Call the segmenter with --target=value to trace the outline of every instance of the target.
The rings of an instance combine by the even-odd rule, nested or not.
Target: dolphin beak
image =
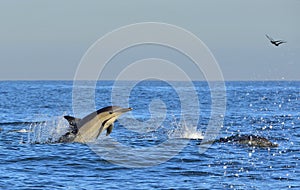
[[[128,108],[122,108],[112,111],[115,112],[125,113],[130,111],[134,109],[130,107]]]
[[[122,109],[123,114],[124,113],[130,111],[132,111],[134,109],[130,107],[128,108],[126,108]]]

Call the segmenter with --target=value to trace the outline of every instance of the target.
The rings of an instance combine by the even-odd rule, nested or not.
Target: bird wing
[[[281,40],[274,40],[275,43],[287,43],[285,41]]]
[[[266,36],[270,41],[274,41],[273,38],[272,38],[266,34]]]
[[[285,41],[278,41],[277,44],[279,45],[283,43],[288,43]]]

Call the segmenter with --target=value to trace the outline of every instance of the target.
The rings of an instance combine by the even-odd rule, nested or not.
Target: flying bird
[[[269,36],[267,34],[266,36],[270,41],[273,45],[278,46],[283,43],[288,43],[285,41],[279,40],[275,40]]]

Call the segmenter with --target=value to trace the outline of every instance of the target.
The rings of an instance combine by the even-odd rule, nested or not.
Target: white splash
[[[173,130],[168,134],[169,138],[179,138],[183,139],[200,140],[204,138],[202,132],[197,130],[197,127],[187,126],[185,122],[182,124],[175,122],[173,122],[175,129]]]
[[[31,131],[31,133],[28,133],[28,137],[27,141],[29,144],[42,143],[52,143],[57,141],[62,135],[66,133],[68,129],[68,125],[67,121],[62,117],[64,116],[56,116],[58,117],[54,117],[50,118],[50,120],[38,123],[32,123],[27,131]]]

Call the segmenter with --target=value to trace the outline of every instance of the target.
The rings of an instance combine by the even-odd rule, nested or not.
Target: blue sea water
[[[83,97],[74,95],[73,81],[0,81],[0,189],[146,189],[286,189],[291,188],[300,189],[300,86],[300,81],[236,82],[225,82],[226,90],[224,95],[226,102],[225,113],[218,116],[225,121],[220,126],[219,137],[226,137],[237,134],[249,134],[262,136],[279,145],[277,148],[261,148],[229,143],[214,143],[205,152],[199,152],[199,139],[208,127],[212,111],[212,103],[211,92],[218,89],[211,89],[206,82],[193,82],[195,89],[186,88],[186,82],[177,82],[176,89],[171,85],[162,81],[150,81],[134,82],[134,87],[126,94],[127,90],[133,82],[125,81],[122,86],[117,87],[117,98],[112,101],[111,96],[114,86],[114,81],[98,81],[95,87],[88,82],[82,82],[81,92],[85,93]],[[124,115],[117,121],[110,137],[102,136],[97,144],[98,152],[89,145],[77,143],[54,143],[50,139],[55,139],[67,129],[68,123],[63,119],[63,115],[75,115],[81,118],[90,112],[87,111],[101,108],[119,102],[123,105],[128,101],[127,105],[133,108],[132,112]],[[154,148],[154,151],[142,151],[140,155],[115,154],[111,155],[101,149],[117,146],[104,143],[106,138],[111,138],[124,146],[129,150],[136,148]],[[189,101],[190,97],[179,97],[180,91],[189,93],[190,90],[196,90],[199,106],[193,101]],[[148,161],[166,155],[167,160],[147,166]],[[155,148],[169,139],[173,139],[167,149]],[[187,127],[177,122],[181,119],[181,114],[186,114]],[[134,164],[132,159],[140,156],[145,160]],[[199,118],[195,126],[188,126],[189,121]],[[176,142],[180,144],[185,143],[183,149],[177,150]],[[172,152],[172,148],[176,149],[172,157],[168,157],[168,152]],[[122,163],[114,162],[114,156]],[[89,99],[93,100],[94,105],[90,104]],[[182,103],[189,104],[187,109]],[[95,94],[86,94],[87,90]],[[74,106],[74,102],[82,103]]]

